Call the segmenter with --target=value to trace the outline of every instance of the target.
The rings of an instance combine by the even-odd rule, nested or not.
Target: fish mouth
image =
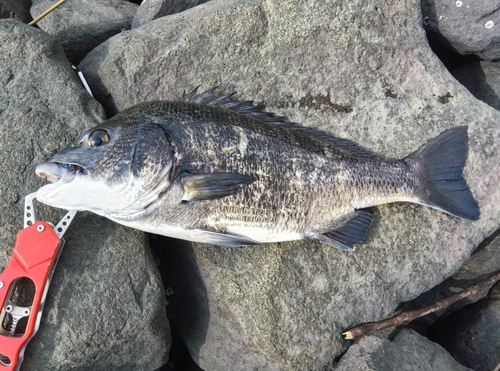
[[[35,170],[36,174],[52,183],[55,183],[59,181],[62,183],[67,183],[72,181],[79,174],[83,175],[86,173],[86,169],[82,166],[77,164],[72,163],[52,162],[45,162],[38,165]]]

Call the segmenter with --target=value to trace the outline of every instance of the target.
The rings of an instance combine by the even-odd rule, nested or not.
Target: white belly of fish
[[[260,243],[267,243],[289,241],[302,239],[303,236],[295,232],[280,232],[266,229],[259,226],[232,226],[226,228],[225,233],[221,233],[198,229],[188,229],[178,226],[146,225],[140,222],[133,221],[116,220],[109,218],[123,225],[146,232],[189,241],[203,243],[233,247],[257,244]]]
[[[260,243],[266,243],[279,242],[299,240],[305,237],[295,232],[284,232],[276,231],[264,228],[257,226],[232,226],[226,228],[226,233],[237,236],[242,236],[251,239]]]

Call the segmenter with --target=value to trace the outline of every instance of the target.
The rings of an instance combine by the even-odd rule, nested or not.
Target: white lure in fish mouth
[[[144,211],[151,205],[158,201],[158,195],[165,189],[170,186],[171,166],[167,166],[162,173],[158,182],[150,190],[140,184],[140,179],[129,174],[129,178],[125,182],[122,177],[119,182],[111,182],[106,178],[102,178],[83,167],[74,163],[46,162],[37,166],[35,171],[38,176],[47,179],[50,183],[40,188],[37,192],[36,197],[38,201],[53,207],[69,210],[87,210],[103,216],[113,215],[117,213],[124,213],[128,216]]]
[[[76,184],[75,180],[85,173],[85,169],[79,165],[66,163],[54,162],[46,162],[38,165],[35,171],[38,176],[48,180],[51,184],[45,185],[37,191],[37,199],[41,202],[54,207],[64,208],[68,210],[73,209],[81,209],[82,200],[80,195],[82,194],[80,190],[82,187]]]
[[[85,168],[76,164],[57,162],[46,162],[38,165],[35,170],[37,175],[48,180],[50,183],[40,188],[37,192],[37,200],[50,206],[70,210],[89,210],[101,215],[108,209],[115,207],[114,203],[119,199],[118,190],[107,185],[102,182],[98,182],[89,178]]]
[[[75,178],[78,173],[85,173],[85,169],[81,166],[76,164],[71,164],[55,162],[45,162],[37,166],[35,171],[37,175],[48,180],[49,182],[54,183],[58,181],[65,183],[71,182]]]

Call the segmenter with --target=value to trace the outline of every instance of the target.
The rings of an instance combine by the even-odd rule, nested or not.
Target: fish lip
[[[37,166],[35,171],[37,175],[47,180],[52,183],[62,182],[63,183],[67,183],[73,180],[77,176],[85,175],[87,172],[86,168],[79,164],[75,163],[64,162],[54,161],[47,161],[49,162],[42,163]]]

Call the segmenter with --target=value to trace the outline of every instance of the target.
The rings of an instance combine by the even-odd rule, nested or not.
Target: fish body
[[[81,134],[73,143],[37,168],[37,174],[54,182],[41,188],[37,194],[38,200],[52,206],[70,210],[89,210],[124,225],[148,232],[193,241],[228,246],[237,246],[311,238],[345,250],[352,250],[355,244],[363,240],[373,218],[366,208],[391,202],[407,201],[427,205],[464,219],[476,220],[479,216],[478,206],[462,176],[467,154],[467,127],[450,129],[402,160],[387,161],[349,141],[288,123],[282,118],[263,112],[249,102],[237,102],[226,96],[217,97],[210,90],[201,94],[194,93],[177,102],[146,102],[126,110],[100,125]]]

